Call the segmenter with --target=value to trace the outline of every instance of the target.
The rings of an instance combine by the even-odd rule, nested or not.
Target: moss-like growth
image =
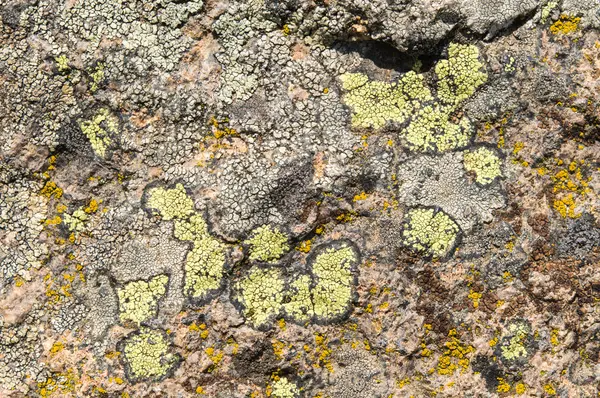
[[[128,378],[133,381],[139,381],[145,379],[159,379],[166,375],[174,366],[178,361],[177,356],[169,353],[169,344],[163,332],[146,328],[144,328],[138,332],[135,332],[126,337],[122,344],[123,357],[126,367]]]
[[[194,202],[188,196],[182,184],[177,184],[175,188],[171,189],[165,189],[161,187],[153,188],[149,191],[146,207],[157,210],[164,220],[180,219],[184,219],[194,213]]]
[[[167,275],[159,275],[147,281],[142,280],[130,282],[119,288],[117,292],[119,300],[120,314],[121,321],[131,321],[139,325],[143,322],[148,320],[157,313],[158,301],[165,294],[167,285],[169,279]]]
[[[253,268],[247,276],[237,283],[236,287],[239,292],[238,300],[244,307],[243,313],[247,320],[255,327],[261,327],[266,325],[269,321],[277,316],[281,311],[284,295],[285,284],[280,270],[273,268],[264,269],[258,268]]]
[[[299,391],[297,386],[284,377],[281,377],[274,381],[271,388],[271,397],[276,398],[294,398],[299,395]]]
[[[249,239],[244,241],[244,243],[250,245],[250,259],[264,262],[273,263],[277,261],[285,252],[289,250],[288,239],[287,235],[279,230],[278,228],[267,225],[264,225],[253,230]]]
[[[485,147],[481,147],[471,151],[466,151],[464,154],[464,166],[466,170],[475,173],[477,182],[483,185],[489,184],[502,174],[500,159],[494,150]]]
[[[417,208],[409,211],[407,215],[403,233],[403,243],[413,249],[433,257],[438,258],[446,256],[454,246],[459,232],[459,227],[445,212],[427,208]]]
[[[358,255],[355,249],[348,244],[344,243],[340,244],[336,244],[321,250],[315,251],[316,254],[311,263],[312,272],[315,278],[316,283],[312,291],[313,305],[314,315],[321,320],[332,320],[340,317],[344,315],[352,302],[353,287],[354,277],[353,268],[358,261]]]
[[[226,259],[224,245],[217,240],[207,235],[202,238],[194,242],[194,248],[187,255],[185,267],[185,290],[186,294],[193,298],[204,298],[212,291],[216,290],[220,287],[224,272]]]
[[[117,118],[111,115],[109,109],[102,109],[90,120],[81,122],[80,127],[82,131],[86,136],[90,142],[92,148],[97,155],[103,158],[106,156],[106,152],[112,141],[109,133],[116,134],[118,130],[118,123]]]

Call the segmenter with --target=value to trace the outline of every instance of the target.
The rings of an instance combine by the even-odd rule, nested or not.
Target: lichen
[[[511,336],[502,344],[501,349],[502,356],[505,360],[512,361],[524,358],[526,358],[528,354],[526,346],[526,340],[531,330],[525,323],[516,322],[509,325],[508,330]]]
[[[135,332],[126,337],[124,341],[123,355],[127,366],[128,374],[129,378],[134,381],[138,381],[144,379],[159,379],[167,374],[177,362],[177,357],[173,354],[169,354],[169,345],[163,332],[147,328],[142,328],[139,332]]]
[[[289,316],[299,322],[306,322],[312,319],[314,315],[311,290],[311,278],[307,275],[302,275],[290,283],[290,289],[288,293],[289,301],[284,304],[284,310]]]
[[[147,281],[142,280],[130,282],[117,290],[120,312],[120,318],[122,322],[131,321],[139,325],[149,319],[157,313],[158,301],[166,292],[167,285],[169,278],[167,275],[159,275]]]
[[[475,173],[477,182],[483,185],[486,185],[492,182],[498,177],[502,175],[500,159],[494,151],[485,147],[481,147],[471,151],[465,151],[463,159],[464,159],[464,166],[467,171]]]
[[[164,220],[180,219],[184,219],[194,213],[194,203],[188,196],[182,184],[177,184],[175,188],[171,189],[165,189],[161,187],[151,189],[148,194],[148,199],[146,207],[157,210]]]
[[[338,247],[328,247],[318,253],[314,258],[311,264],[311,271],[314,276],[316,283],[312,291],[314,315],[321,320],[330,320],[342,316],[346,311],[352,300],[352,291],[354,278],[353,267],[358,260],[356,251],[349,245],[343,243]]]
[[[118,123],[116,118],[110,114],[109,110],[105,108],[99,110],[97,114],[90,120],[82,121],[79,125],[82,131],[88,139],[92,148],[97,155],[103,159],[106,155],[106,151],[113,141],[110,134],[116,134],[118,130]]]
[[[294,398],[298,396],[299,392],[298,388],[295,383],[290,382],[286,377],[278,377],[276,381],[274,381],[271,387],[271,397],[276,398]]]
[[[446,256],[454,246],[459,232],[459,227],[444,211],[427,208],[416,208],[409,211],[406,216],[406,221],[402,235],[404,244],[413,249],[433,257],[440,258]]]
[[[269,263],[275,263],[285,252],[289,250],[288,239],[287,235],[279,230],[277,227],[272,227],[268,225],[264,225],[257,228],[251,232],[251,237],[243,242],[250,246],[250,260],[256,260]]]
[[[217,240],[209,236],[206,236],[194,242],[194,247],[187,255],[185,266],[185,293],[193,298],[204,298],[209,293],[219,288],[224,275],[225,259],[224,245]]]
[[[243,279],[236,283],[236,287],[239,292],[238,296],[238,300],[243,306],[243,313],[247,320],[255,327],[261,327],[266,325],[268,321],[276,317],[281,311],[284,295],[285,283],[282,277],[280,269],[275,268],[254,268]]]
[[[85,224],[89,217],[87,213],[85,212],[83,208],[78,208],[80,209],[75,210],[72,215],[67,214],[69,213],[64,213],[63,218],[63,223],[68,227],[69,231],[74,232],[82,232],[85,228]]]

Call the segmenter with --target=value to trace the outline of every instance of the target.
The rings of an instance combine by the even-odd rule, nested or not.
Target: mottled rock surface
[[[600,19],[600,2],[589,0],[4,0],[0,7],[0,397],[179,397],[253,398],[528,397],[600,397]]]

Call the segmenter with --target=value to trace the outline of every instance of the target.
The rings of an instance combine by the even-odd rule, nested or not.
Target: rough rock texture
[[[594,397],[600,394],[600,3],[595,0],[327,0],[3,0],[0,5],[0,397],[200,397],[231,398],[500,397]]]

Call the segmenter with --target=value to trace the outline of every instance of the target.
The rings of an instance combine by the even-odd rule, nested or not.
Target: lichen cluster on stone
[[[295,384],[291,382],[285,377],[281,377],[274,381],[272,385],[271,396],[275,398],[293,398],[298,397],[299,392],[298,388]]]
[[[486,185],[491,183],[498,177],[502,175],[501,168],[501,160],[493,150],[485,147],[481,147],[471,151],[465,151],[464,156],[464,165],[466,170],[470,172],[474,172],[476,176],[476,181],[482,185]]]
[[[268,225],[264,225],[257,228],[251,232],[251,237],[243,242],[250,246],[250,260],[256,260],[269,263],[275,263],[285,252],[289,250],[288,239],[285,233],[281,232],[278,228],[274,228]]]
[[[126,337],[123,343],[123,358],[127,366],[128,375],[132,380],[159,379],[167,374],[178,361],[177,356],[169,352],[169,344],[163,332],[156,330],[147,328],[143,328],[139,332],[135,332]]]
[[[157,312],[158,302],[161,297],[165,294],[168,281],[168,275],[160,275],[147,281],[142,280],[130,282],[117,290],[119,300],[120,314],[120,318],[122,322],[131,321],[139,325],[150,318]]]
[[[422,252],[429,256],[440,258],[446,256],[455,245],[460,230],[458,226],[446,213],[429,208],[412,209],[407,213],[407,217],[406,225],[403,231],[403,240],[404,244],[417,251]]]
[[[467,117],[458,118],[458,122],[452,121],[452,115],[464,101],[473,95],[478,87],[485,83],[488,75],[479,59],[479,51],[476,46],[451,43],[448,49],[448,59],[439,61],[435,68],[437,79],[437,89],[434,96],[425,84],[424,76],[411,71],[405,74],[396,83],[371,82],[365,74],[345,74],[340,77],[343,89],[349,92],[344,97],[344,102],[353,110],[352,124],[357,127],[381,129],[390,121],[401,128],[400,135],[409,149],[422,152],[442,152],[464,147],[470,142],[473,131],[471,123]]]
[[[118,131],[118,123],[114,116],[111,115],[109,110],[105,108],[99,110],[97,114],[90,120],[85,120],[80,123],[80,128],[89,141],[92,148],[97,155],[103,158],[106,156],[108,147],[110,146],[113,141],[112,135],[116,134]]]

